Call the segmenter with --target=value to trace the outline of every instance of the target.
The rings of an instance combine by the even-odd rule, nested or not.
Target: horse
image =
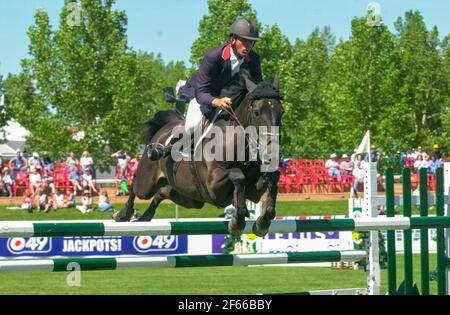
[[[148,208],[138,221],[151,221],[159,204],[168,199],[179,205],[189,209],[201,209],[207,202],[222,209],[233,203],[236,210],[228,225],[229,232],[235,236],[241,235],[245,227],[245,218],[250,216],[246,204],[246,199],[258,203],[268,189],[267,199],[262,211],[252,228],[254,235],[265,236],[276,213],[277,184],[279,179],[279,172],[275,171],[266,172],[261,170],[261,166],[273,163],[270,153],[276,143],[270,139],[257,159],[250,159],[249,151],[251,137],[246,136],[245,155],[244,161],[237,159],[235,153],[232,160],[223,161],[202,159],[194,162],[184,160],[176,161],[170,156],[154,162],[148,159],[147,152],[149,143],[165,143],[170,136],[172,129],[183,124],[183,119],[175,110],[159,111],[151,120],[144,124],[144,140],[147,144],[133,181],[128,200],[120,212],[114,213],[113,218],[118,222],[130,221],[133,211],[135,198],[147,200],[153,198]],[[277,77],[272,84],[263,81],[257,84],[251,81],[247,72],[241,70],[222,90],[219,97],[227,96],[232,98],[234,111],[221,115],[213,125],[224,133],[227,127],[244,128],[251,126],[273,128],[279,131],[283,111],[279,89],[279,81]],[[223,144],[223,149],[237,148],[237,145],[229,137]],[[205,138],[203,142],[205,146],[213,140]],[[278,137],[276,132],[265,134]]]

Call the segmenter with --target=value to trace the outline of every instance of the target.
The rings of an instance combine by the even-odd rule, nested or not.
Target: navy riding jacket
[[[203,60],[199,68],[188,80],[185,86],[180,89],[180,97],[190,100],[195,97],[198,103],[210,110],[212,109],[212,101],[219,96],[221,90],[231,79],[231,44],[221,45],[208,51]],[[259,55],[252,51],[245,59],[240,68],[247,67],[254,82],[258,83],[262,81],[262,75]]]

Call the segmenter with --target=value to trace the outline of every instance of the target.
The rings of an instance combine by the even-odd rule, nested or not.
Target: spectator
[[[35,196],[36,192],[41,188],[43,183],[42,178],[40,174],[35,167],[32,167],[31,170],[31,174],[29,175],[30,189],[32,193],[33,196]]]
[[[121,150],[120,150],[113,154],[112,153],[112,157],[114,157],[117,159],[117,163],[116,166],[122,168],[123,170],[127,170],[128,169],[128,165],[130,158],[125,151]]]
[[[11,170],[11,174],[13,178],[14,179],[15,179],[15,175],[17,171],[27,171],[28,164],[26,159],[22,156],[22,153],[20,149],[17,149],[16,152],[16,157],[11,160],[9,166],[9,167]]]
[[[83,171],[84,171],[88,170],[92,175],[93,171],[93,165],[94,163],[92,157],[91,158],[88,151],[84,151],[81,158],[80,159],[80,163],[79,163]]]
[[[3,169],[3,157],[1,153],[0,154],[0,168]]]
[[[419,153],[416,157],[416,161],[414,163],[414,167],[417,172],[419,172],[421,168],[425,168],[428,169],[429,165],[428,161],[424,160],[422,155],[420,154]]]
[[[352,175],[353,169],[353,164],[349,159],[347,154],[343,154],[342,156],[342,160],[340,163],[339,167],[341,171],[341,174],[346,175]]]
[[[52,201],[52,207],[56,212],[56,210],[65,208],[64,196],[61,191],[60,189],[57,189],[53,196]]]
[[[108,194],[106,190],[103,190],[99,198],[99,205],[100,211],[105,212],[112,212],[113,210],[113,208],[111,204],[110,203]]]
[[[364,180],[364,167],[365,161],[362,154],[358,154],[357,157],[356,161],[354,164],[354,166],[352,174],[354,177],[354,183],[353,188],[351,192],[350,198],[358,198],[358,194],[357,194],[359,183],[363,182]]]
[[[53,169],[53,163],[49,156],[48,157],[48,152],[44,151],[42,155],[43,155],[42,161],[41,162],[43,166],[44,170],[48,171],[46,172],[51,172]]]
[[[79,211],[83,213],[92,212],[92,197],[90,192],[88,191],[90,190],[84,190],[81,199],[81,205],[75,207],[79,210]]]
[[[422,161],[425,160],[426,156],[428,156],[428,154],[427,153],[423,151],[423,149],[421,145],[419,145],[416,152],[413,154],[413,158],[416,160],[417,160],[419,155],[421,155],[422,159]]]
[[[52,203],[49,200],[49,192],[47,188],[41,187],[40,187],[38,191],[38,195],[36,197],[38,204],[39,212],[42,211],[45,213],[48,213],[52,207]]]
[[[429,173],[435,174],[437,169],[439,168],[443,168],[444,164],[443,159],[436,159],[436,155],[432,154],[434,155],[431,155],[431,160],[429,161],[428,172]]]
[[[55,190],[54,177],[53,177],[51,172],[45,172],[43,176],[42,177],[42,183],[44,187],[47,187],[51,189],[52,194],[55,194]]]
[[[334,153],[330,155],[330,159],[327,160],[325,164],[326,169],[327,168],[329,177],[330,176],[337,176],[339,181],[341,175],[339,169],[339,164],[337,160],[337,155]]]
[[[94,193],[98,194],[98,192],[95,187],[91,172],[90,173],[89,169],[84,169],[82,177],[82,185],[83,189],[91,189]]]
[[[66,161],[66,165],[68,166],[69,172],[69,181],[70,179],[72,185],[75,189],[75,196],[77,192],[77,189],[81,191],[82,191],[82,188],[79,182],[80,178],[79,171],[79,163],[75,156],[75,155],[72,151]]]
[[[84,172],[89,171],[92,176],[93,186],[97,185],[96,184],[96,174],[94,166],[94,162],[88,151],[84,151],[81,158],[80,159],[80,165],[83,171]]]
[[[116,183],[116,196],[128,194],[127,181],[127,176],[124,170],[120,167],[118,167],[115,179]]]
[[[32,168],[35,168],[39,173],[42,169],[42,165],[41,162],[39,158],[39,154],[37,152],[33,152],[32,155],[32,156],[28,161],[28,165],[31,171]]]
[[[442,153],[440,152],[440,148],[438,144],[435,144],[433,147],[434,151],[433,152],[433,157],[434,155],[437,162],[439,160],[442,159]]]
[[[13,196],[12,192],[12,188],[13,180],[10,174],[9,169],[8,167],[4,167],[2,172],[3,174],[2,178],[3,190],[4,194],[7,194],[8,197],[12,197]]]
[[[140,155],[136,155],[134,159],[132,159],[131,164],[131,173],[130,175],[131,179],[135,177],[134,176],[137,171],[139,165],[140,159],[141,158]]]
[[[371,162],[378,162],[379,160],[380,154],[378,150],[377,150],[375,145],[371,145],[371,149],[370,156]],[[368,161],[368,157],[366,157],[366,162]]]
[[[76,206],[76,197],[73,189],[72,188],[67,190],[64,202],[64,207],[67,208],[75,208]]]
[[[22,209],[26,209],[29,213],[32,213],[33,206],[32,203],[32,192],[28,189],[26,189],[22,197],[22,201],[21,206]]]

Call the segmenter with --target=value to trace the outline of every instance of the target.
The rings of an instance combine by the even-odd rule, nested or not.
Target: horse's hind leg
[[[234,236],[240,236],[243,232],[246,224],[245,221],[245,217],[249,217],[249,212],[246,206],[245,193],[245,188],[244,183],[245,177],[241,170],[237,168],[232,168],[229,172],[229,178],[233,183],[235,187],[233,197],[233,205],[235,206],[236,210],[233,215],[233,216],[228,225],[229,232]]]
[[[131,218],[133,213],[134,205],[134,201],[136,197],[135,193],[134,193],[133,189],[130,189],[130,192],[129,197],[126,203],[122,209],[118,212],[113,213],[112,218],[117,222],[126,222],[130,221]]]

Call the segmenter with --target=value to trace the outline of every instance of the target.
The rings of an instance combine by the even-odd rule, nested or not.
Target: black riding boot
[[[148,158],[153,161],[160,160],[158,159],[164,158],[170,155],[172,147],[179,139],[178,137],[173,137],[167,146],[162,145],[164,144],[156,143],[152,143],[148,145]]]

